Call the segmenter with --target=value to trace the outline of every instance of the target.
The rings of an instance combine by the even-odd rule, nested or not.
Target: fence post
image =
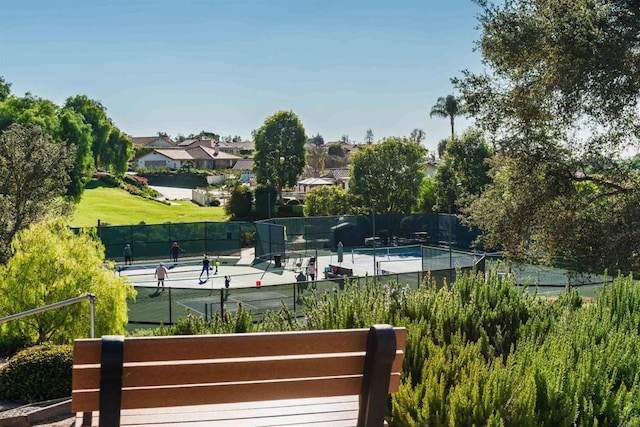
[[[291,286],[293,286],[293,307],[294,315],[296,312],[297,297],[296,293],[297,287],[295,283]]]
[[[224,302],[224,290],[222,287],[220,290],[220,310],[222,321],[225,322]]]
[[[91,338],[95,338],[95,295],[91,294],[89,294],[90,310],[91,334]]]
[[[171,325],[173,324],[172,319],[172,304],[171,291],[171,287],[168,287],[169,296],[168,301],[169,299],[169,324]]]

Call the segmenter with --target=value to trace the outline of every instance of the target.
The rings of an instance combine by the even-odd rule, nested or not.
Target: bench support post
[[[99,418],[99,425],[102,427],[118,427],[120,423],[122,388],[124,336],[103,336],[101,347],[101,373],[99,403],[100,407]]]
[[[390,382],[391,370],[396,353],[396,339],[394,329],[389,325],[375,325],[370,328],[367,340],[367,347],[364,366],[363,380],[361,389],[358,422],[357,427],[380,427],[384,425],[384,417],[386,413],[387,400]]]

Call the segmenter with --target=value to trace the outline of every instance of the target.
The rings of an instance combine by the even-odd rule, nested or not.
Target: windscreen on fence
[[[105,255],[107,259],[116,260],[122,260],[124,245],[129,244],[132,250],[133,260],[150,259],[170,259],[170,247],[175,241],[182,250],[179,256],[201,256],[206,253],[215,256],[240,256],[242,244],[248,241],[247,234],[252,234],[254,230],[253,224],[248,222],[199,222],[191,223],[142,224],[123,226],[100,226],[97,230],[97,234],[105,247]]]
[[[269,223],[284,226],[286,230],[284,250],[298,252],[305,251],[326,250],[335,251],[338,243],[342,242],[344,249],[358,248],[376,245],[383,246],[423,244],[453,246],[454,248],[469,249],[479,234],[479,230],[463,225],[455,215],[439,214],[378,214],[374,215],[351,215],[324,217],[310,217],[278,218],[256,222],[256,226]],[[268,228],[262,228],[263,232],[257,231],[256,246],[260,246],[260,253],[274,252],[268,248],[273,248],[274,240],[269,241]]]
[[[255,223],[256,236],[255,239],[255,258],[266,259],[274,259],[274,256],[279,256],[281,260],[284,258],[286,249],[285,240],[286,227],[269,221],[261,221]]]

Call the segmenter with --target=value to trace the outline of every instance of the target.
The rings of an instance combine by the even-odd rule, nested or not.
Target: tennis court
[[[324,280],[323,271],[331,265],[338,265],[353,270],[354,279],[362,284],[366,277],[373,277],[377,265],[377,280],[383,283],[394,281],[415,289],[421,284],[427,271],[440,282],[445,279],[450,283],[455,276],[455,269],[468,269],[480,258],[479,254],[453,250],[446,248],[414,245],[402,247],[363,248],[345,251],[340,262],[337,253],[312,251],[289,252],[278,267],[274,261],[254,259],[252,252],[245,252],[242,257],[220,257],[221,264],[218,273],[214,274],[215,268],[200,278],[202,269],[201,258],[182,258],[177,265],[163,261],[169,272],[164,290],[157,288],[154,272],[159,262],[139,263],[132,266],[119,265],[119,274],[128,278],[138,292],[137,300],[129,305],[129,319],[132,324],[171,324],[190,313],[206,318],[219,311],[235,312],[240,304],[251,311],[257,321],[266,311],[279,311],[283,305],[296,312],[304,301],[299,297],[314,288],[319,292],[339,290],[344,284],[344,279]],[[529,265],[499,264],[499,276],[513,275],[519,285],[528,285],[530,291],[548,295],[557,294],[565,288],[569,272],[563,269]],[[586,276],[579,279],[572,277],[572,284],[580,285],[580,294],[591,297],[606,279],[602,276]],[[303,283],[297,280],[299,273],[303,272],[313,257],[319,274],[313,282],[309,276]],[[229,290],[224,288],[225,276],[230,276],[231,281]],[[499,262],[498,258],[492,258],[487,267]]]

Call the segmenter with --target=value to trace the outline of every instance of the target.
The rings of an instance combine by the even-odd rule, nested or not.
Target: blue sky
[[[246,138],[277,110],[292,110],[299,116],[309,136],[319,133],[329,142],[347,134],[351,140],[362,141],[369,127],[376,138],[407,135],[415,128],[422,128],[427,134],[425,145],[431,150],[450,133],[448,119],[429,118],[429,110],[439,97],[455,92],[449,80],[465,69],[481,71],[480,53],[472,51],[479,36],[476,17],[480,9],[471,0],[423,1],[297,0],[128,0],[76,1],[0,0],[0,73],[12,86],[12,92],[18,96],[27,92],[62,104],[67,97],[81,93],[102,102],[117,127],[133,136],[149,136],[163,130],[173,136],[208,130],[223,135],[239,135]],[[456,131],[461,131],[472,122],[460,118]]]

